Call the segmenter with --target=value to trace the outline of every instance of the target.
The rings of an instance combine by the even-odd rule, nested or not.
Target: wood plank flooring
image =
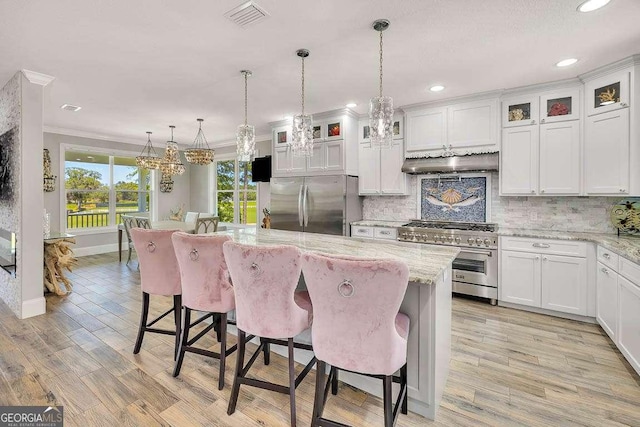
[[[217,361],[187,353],[180,378],[173,378],[173,337],[147,334],[140,355],[132,355],[140,308],[139,274],[134,260],[129,267],[118,263],[116,253],[80,258],[79,267],[71,276],[75,291],[67,297],[47,296],[47,315],[19,321],[3,303],[0,307],[0,405],[60,404],[65,406],[66,426],[287,426],[289,418],[288,397],[263,390],[242,387],[236,413],[229,418],[226,413],[236,355],[227,360],[226,389],[217,391]],[[504,308],[454,297],[453,311],[453,346],[450,375],[436,423],[413,414],[399,417],[398,426],[640,426],[640,379],[598,326]],[[339,396],[330,398],[325,414],[337,420],[357,426],[382,426],[381,400],[341,383]],[[302,426],[310,424],[315,376],[312,372],[299,387],[297,394],[298,423]],[[270,367],[257,362],[252,372],[257,378],[286,383],[286,360],[273,353]],[[159,314],[170,306],[172,299],[152,297],[151,314]],[[214,350],[218,345],[211,335],[203,343]],[[162,327],[171,327],[168,318]]]

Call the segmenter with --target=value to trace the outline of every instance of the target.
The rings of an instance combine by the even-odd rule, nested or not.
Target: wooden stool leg
[[[401,409],[402,414],[407,414],[408,412],[408,395],[407,372],[407,364],[405,364],[401,369],[400,371],[401,375],[401,391],[403,387],[406,390],[402,404]]]
[[[384,416],[384,423],[385,427],[393,427],[394,416],[393,415],[392,392],[392,376],[385,376],[383,382],[383,394]]]
[[[295,373],[294,346],[293,338],[288,338],[288,354],[289,376],[289,387],[290,401],[291,423],[291,427],[296,427],[296,412],[295,389],[295,382],[296,378]]]
[[[245,345],[245,332],[239,329],[238,330],[238,339],[237,356],[236,367],[234,377],[234,381],[230,398],[229,403],[227,414],[232,415],[235,411],[236,406],[239,393],[240,384],[239,377],[241,377],[242,371],[244,367]]]
[[[149,294],[143,291],[142,296],[142,308],[139,329],[137,339],[134,348],[133,354],[138,354],[140,350],[142,343],[145,331],[146,331],[148,315],[149,307]]]
[[[335,367],[331,367],[333,375],[332,380],[332,393],[333,395],[337,395],[338,393],[338,369]]]
[[[227,328],[227,314],[225,313],[220,315],[220,333],[221,337],[220,358],[219,383],[219,390],[223,389],[225,384],[226,358],[226,350]]]
[[[178,356],[174,368],[173,377],[177,377],[180,372],[186,350],[186,346],[187,346],[190,327],[191,311],[188,307],[184,307],[183,314],[182,329],[180,346]]]
[[[319,420],[322,416],[324,407],[324,398],[325,376],[326,363],[318,359],[316,366],[316,382],[314,400],[314,405],[312,415],[312,427],[315,427],[319,425]]]
[[[174,295],[173,299],[174,301],[174,319],[176,331],[175,336],[174,361],[177,360],[177,356],[178,354],[181,336],[181,332],[182,328],[181,326],[182,312],[181,295]]]
[[[261,340],[263,344],[264,364],[267,365],[271,364],[270,363],[270,343],[265,341],[262,338]]]

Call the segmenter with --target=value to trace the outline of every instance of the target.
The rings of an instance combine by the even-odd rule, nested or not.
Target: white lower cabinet
[[[621,352],[627,359],[636,371],[640,373],[640,286],[633,283],[620,275],[618,280],[619,288],[619,315],[618,346]]]
[[[385,240],[397,240],[397,228],[388,227],[368,226],[359,226],[351,225],[351,237],[358,237],[378,239]]]
[[[596,318],[598,322],[611,339],[615,342],[617,337],[618,298],[618,274],[602,263],[598,261],[597,265],[596,284]]]
[[[559,255],[566,251],[566,246],[559,241],[524,238],[501,237],[499,300],[505,302],[584,316],[588,314],[588,271],[586,255],[586,242],[572,242],[577,256]],[[523,248],[536,248],[534,252]]]
[[[564,256],[542,255],[542,262],[541,285],[542,289],[541,308],[580,315],[587,315],[587,291],[586,287],[587,279],[587,259],[581,258]]]

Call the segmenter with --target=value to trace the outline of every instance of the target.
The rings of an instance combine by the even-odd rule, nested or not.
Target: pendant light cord
[[[379,55],[380,55],[379,62],[379,67],[380,81],[379,86],[380,98],[382,98],[383,94],[383,31],[379,31],[380,35],[380,44]]]
[[[245,103],[244,108],[245,106],[245,119],[244,124],[246,128],[248,120],[247,118],[248,116],[248,73],[244,71],[245,85],[245,97],[244,99]]]
[[[302,111],[302,115],[304,115],[305,111],[305,80],[304,59],[304,55],[302,58],[302,69],[301,90],[301,97]]]

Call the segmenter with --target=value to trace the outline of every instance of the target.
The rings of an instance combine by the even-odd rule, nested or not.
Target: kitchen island
[[[448,376],[451,347],[451,306],[452,290],[451,265],[459,250],[453,247],[436,246],[392,241],[386,241],[276,230],[237,229],[216,233],[231,236],[235,242],[258,246],[288,244],[299,247],[302,251],[373,258],[390,258],[403,260],[409,266],[409,285],[400,310],[411,318],[408,342],[408,366],[409,410],[434,420]],[[340,380],[379,397],[382,393],[382,381],[341,371]],[[307,364],[311,357],[310,352],[296,351],[296,361]],[[297,340],[309,342],[310,338],[308,334],[300,336]],[[284,351],[273,347],[276,352],[285,355]]]

